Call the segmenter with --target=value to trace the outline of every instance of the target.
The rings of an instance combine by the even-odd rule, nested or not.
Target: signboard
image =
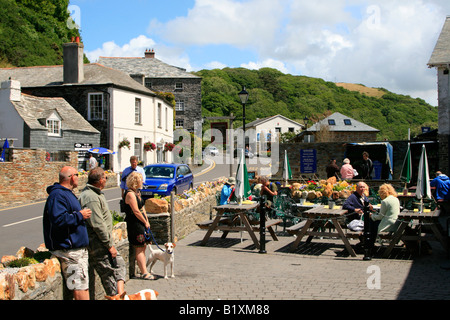
[[[300,152],[300,167],[301,173],[316,173],[317,169],[317,150],[313,149],[301,149]]]
[[[78,153],[78,167],[80,168],[87,169],[83,167],[86,165],[85,164],[85,160],[86,162],[88,159],[88,150],[94,147],[92,146],[94,145],[87,143],[75,143],[74,146],[74,151],[77,151]]]

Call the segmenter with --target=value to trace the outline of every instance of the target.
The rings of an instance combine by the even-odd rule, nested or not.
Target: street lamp
[[[245,152],[245,113],[245,104],[247,103],[249,94],[245,89],[245,86],[243,86],[241,91],[238,94],[240,99],[243,106],[243,137],[244,135],[243,142],[244,142],[243,147],[243,152]],[[244,158],[245,160],[245,156],[244,154]]]
[[[307,130],[307,126],[309,119],[306,115],[303,120],[304,121],[305,131]]]
[[[307,126],[309,119],[306,115],[303,120],[304,124],[304,126],[305,134],[306,134],[307,128]],[[306,136],[307,140],[307,142],[311,142],[309,141],[309,137],[307,134]]]

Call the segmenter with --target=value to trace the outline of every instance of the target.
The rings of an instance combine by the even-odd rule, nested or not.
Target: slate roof
[[[131,57],[99,57],[98,63],[105,66],[122,71],[128,74],[141,74],[148,78],[196,78],[200,79],[202,77],[199,77],[185,71],[185,69],[167,64],[155,58]]]
[[[318,131],[321,125],[327,125],[329,130],[329,131],[338,132],[346,131],[347,132],[377,132],[381,131],[377,129],[360,122],[342,114],[338,112],[336,112],[331,115],[308,128],[308,131]],[[329,125],[329,120],[334,120],[335,125]],[[345,124],[344,120],[350,120],[350,125]]]
[[[429,67],[433,67],[441,65],[450,64],[450,16],[447,16],[441,32],[432,54],[428,64]]]
[[[112,85],[144,94],[155,96],[156,94],[151,90],[145,87],[134,80],[127,74],[121,71],[106,67],[97,63],[84,65],[84,80],[76,84],[64,84],[63,79],[63,65],[53,66],[21,67],[22,68],[4,68],[0,69],[0,81],[6,81],[10,77],[14,80],[20,81],[22,88],[31,87],[62,86],[74,86],[97,85]]]
[[[11,101],[18,113],[31,130],[47,130],[45,121],[42,122],[38,119],[45,119],[55,111],[56,111],[61,118],[61,127],[63,131],[66,130],[87,132],[96,133],[101,133],[91,125],[63,98],[55,98],[37,97],[21,93],[21,102]]]

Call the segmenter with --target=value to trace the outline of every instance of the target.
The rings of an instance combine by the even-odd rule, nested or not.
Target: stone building
[[[100,132],[96,129],[87,121],[63,98],[56,98],[38,97],[22,93],[20,81],[15,80],[9,80],[1,83],[0,96],[0,137],[15,137],[15,148],[45,149],[47,153],[47,157],[57,161],[61,160],[59,151],[66,151],[74,149],[74,144],[80,141],[94,145],[99,145],[100,141]]]
[[[450,77],[449,73],[450,67],[450,16],[447,16],[441,32],[428,64],[429,68],[437,68],[438,86],[438,129],[439,151],[439,169],[448,174],[450,173],[449,153],[450,118]]]
[[[201,77],[196,76],[182,68],[167,64],[156,58],[154,50],[146,50],[144,57],[100,57],[98,63],[108,67],[123,71],[128,74],[139,83],[156,92],[170,92],[174,94],[176,102],[175,111],[175,128],[182,128],[192,132],[194,131],[194,121],[202,121],[201,96]]]
[[[23,92],[39,97],[62,97],[92,126],[100,132],[100,144],[92,147],[103,147],[116,151],[116,155],[107,155],[105,168],[119,172],[129,165],[130,156],[135,155],[146,164],[166,161],[171,162],[171,153],[162,153],[164,143],[173,141],[173,106],[165,100],[157,96],[155,92],[137,83],[127,73],[98,64],[83,64],[83,44],[79,42],[64,43],[64,65],[15,68],[8,68],[0,69],[0,81],[4,81],[10,78],[20,81]],[[158,147],[159,152],[144,151],[144,145],[147,141],[153,143]],[[129,141],[129,147],[121,147],[123,141]],[[77,143],[84,144],[89,143],[84,138]],[[75,150],[73,144],[71,150]]]

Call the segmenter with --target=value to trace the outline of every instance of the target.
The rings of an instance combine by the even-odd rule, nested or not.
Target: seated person
[[[266,197],[266,207],[271,209],[273,207],[273,203],[274,199],[273,197],[277,195],[277,187],[275,183],[271,183],[266,177],[261,177],[260,180],[261,184],[261,188],[260,195]]]
[[[229,203],[230,199],[230,196],[231,198],[234,191],[236,181],[234,177],[229,177],[231,178],[228,178],[223,187],[221,192],[220,205],[224,205]]]
[[[381,204],[380,213],[371,213],[371,219],[374,223],[372,224],[374,225],[373,232],[377,234],[381,232],[392,232],[396,230],[397,223],[397,219],[400,212],[400,203],[397,197],[397,193],[391,184],[382,184],[379,189],[379,193],[381,200]]]
[[[358,182],[356,187],[356,191],[350,195],[344,203],[342,208],[345,210],[348,210],[347,216],[347,223],[348,223],[355,219],[360,219],[364,212],[364,202],[369,203],[368,197],[369,191],[367,184],[363,182]],[[369,206],[370,211],[374,210],[370,203]]]
[[[450,215],[450,180],[448,176],[437,170],[436,174],[436,178],[431,181],[430,184],[431,187],[435,187],[435,197],[440,209],[442,210],[440,215],[441,217]]]

